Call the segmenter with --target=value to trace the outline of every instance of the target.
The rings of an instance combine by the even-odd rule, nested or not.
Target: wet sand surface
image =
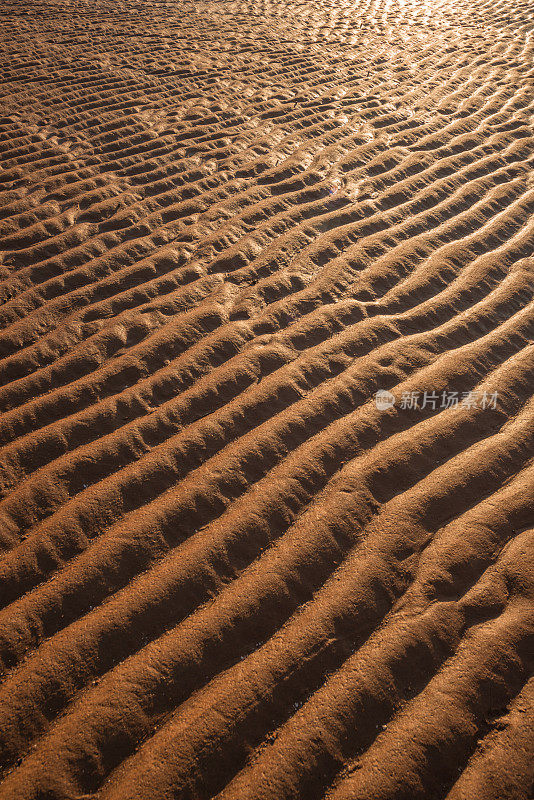
[[[4,0],[0,13],[0,327],[0,800],[527,800],[534,796],[534,223],[534,12],[523,0],[323,2],[109,2]]]

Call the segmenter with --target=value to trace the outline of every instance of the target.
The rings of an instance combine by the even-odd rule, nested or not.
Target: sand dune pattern
[[[533,796],[534,776],[534,224],[534,11],[527,0],[448,0],[210,1],[3,0],[1,18],[0,355],[0,800],[524,800]],[[451,391],[496,402],[411,405],[400,398]],[[377,408],[376,391],[392,392],[394,406]]]

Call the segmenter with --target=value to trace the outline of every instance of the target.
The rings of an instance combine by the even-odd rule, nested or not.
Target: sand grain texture
[[[0,800],[533,800],[534,789],[534,12],[524,0],[310,2],[3,0],[0,23]],[[476,393],[479,402],[403,408],[402,393]],[[373,396],[383,388],[398,400],[391,409],[378,409]]]

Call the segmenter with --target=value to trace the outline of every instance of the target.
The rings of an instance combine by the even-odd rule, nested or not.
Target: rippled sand
[[[0,601],[0,800],[529,800],[534,791],[534,226],[534,11],[523,0],[326,2],[4,0],[0,13],[1,102],[0,247]]]

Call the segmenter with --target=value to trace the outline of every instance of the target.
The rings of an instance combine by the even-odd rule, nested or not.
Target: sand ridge
[[[534,223],[534,14],[523,0],[309,2],[46,0],[5,0],[0,18],[0,800],[530,800],[534,795]],[[378,390],[392,392],[396,404],[377,408]]]

